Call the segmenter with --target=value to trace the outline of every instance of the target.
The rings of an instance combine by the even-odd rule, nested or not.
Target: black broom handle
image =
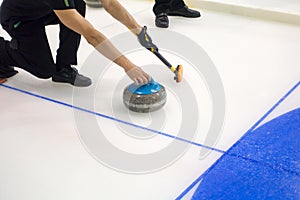
[[[166,65],[170,68],[173,66],[157,51],[152,52]]]

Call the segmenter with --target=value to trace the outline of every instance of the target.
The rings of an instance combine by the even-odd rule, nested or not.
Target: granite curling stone
[[[156,82],[152,79],[148,84],[142,85],[136,85],[133,83],[129,85],[124,89],[123,94],[123,102],[126,107],[130,110],[135,112],[144,113],[155,111],[161,108],[165,105],[167,98],[167,94],[165,88],[160,84]]]

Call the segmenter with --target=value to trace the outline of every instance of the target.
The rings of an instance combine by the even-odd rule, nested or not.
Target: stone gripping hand
[[[149,51],[154,52],[158,52],[158,49],[156,45],[154,44],[153,43],[151,38],[148,34],[147,32],[147,28],[145,25],[142,29],[142,30],[138,35],[137,33],[138,40],[142,46],[149,50]]]
[[[131,69],[127,71],[126,70],[127,75],[133,80],[136,85],[141,85],[146,84],[151,81],[151,76],[149,75],[145,72],[139,67],[135,67]]]

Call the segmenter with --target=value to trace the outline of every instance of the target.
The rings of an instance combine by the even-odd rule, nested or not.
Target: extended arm
[[[141,32],[142,28],[136,21],[128,11],[116,0],[100,0],[105,10],[112,16],[117,20],[127,27],[130,30],[134,33],[137,34]]]
[[[119,21],[135,34],[138,38],[138,40],[142,46],[151,51],[157,51],[158,49],[156,45],[152,43],[152,39],[151,38],[147,33],[147,28],[145,27],[141,27],[125,8],[116,0],[100,0],[105,10],[112,16]]]
[[[111,42],[101,33],[97,30],[83,17],[74,9],[67,10],[54,10],[55,13],[63,24],[72,30],[80,34],[93,46],[103,55],[117,64],[122,67],[131,79],[136,83],[147,83],[151,79],[149,75],[145,73],[145,72],[135,65],[117,50]]]

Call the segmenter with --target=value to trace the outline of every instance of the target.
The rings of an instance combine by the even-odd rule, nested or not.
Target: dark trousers
[[[183,0],[155,0],[155,3],[153,9],[154,14],[157,15],[161,13],[167,13],[167,10],[176,10],[185,6],[185,4]]]
[[[77,52],[79,47],[81,36],[68,28],[62,24],[53,11],[51,14],[38,19],[26,21],[21,18],[12,17],[11,19],[1,22],[2,28],[8,32],[12,39],[11,41],[6,41],[0,38],[0,58],[4,64],[21,68],[40,78],[50,78],[56,70],[58,70],[62,67],[68,65],[77,65]],[[56,64],[54,61],[47,37],[45,27],[48,25],[53,25],[58,23],[60,27],[59,38],[59,48],[57,49],[56,60]],[[83,17],[85,15],[86,8],[84,0],[76,0],[76,9]],[[7,18],[7,16],[1,16],[1,18]]]

